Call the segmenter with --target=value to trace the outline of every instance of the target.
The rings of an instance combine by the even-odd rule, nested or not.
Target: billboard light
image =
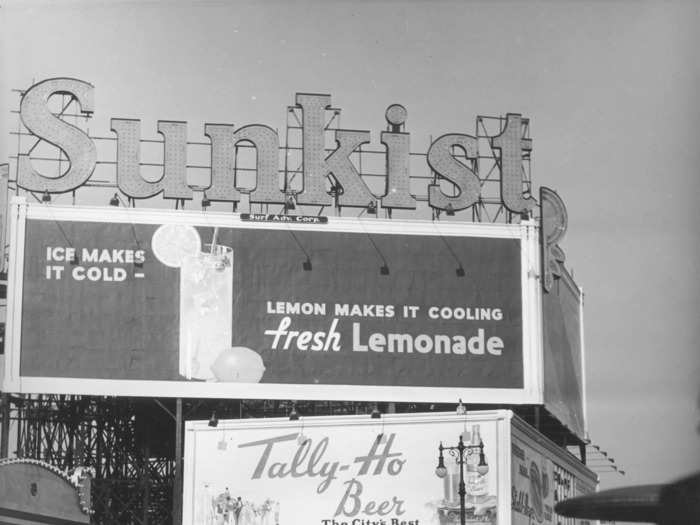
[[[304,271],[311,271],[312,269],[312,265],[311,261],[309,257],[307,257],[307,259],[303,262],[302,266]]]
[[[459,415],[466,415],[467,411],[465,406],[463,403],[461,397],[458,402],[458,404],[456,408],[456,413]]]
[[[201,203],[202,208],[204,209],[211,206],[211,201],[207,196],[206,191],[204,191]]]
[[[299,420],[299,414],[296,409],[296,402],[292,400],[292,407],[291,411],[289,415],[289,419],[290,421],[294,421]]]
[[[296,205],[293,194],[289,194],[286,198],[285,200],[284,207],[285,211],[292,210],[296,209]]]

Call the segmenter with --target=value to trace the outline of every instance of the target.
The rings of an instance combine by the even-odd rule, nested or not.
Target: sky
[[[473,133],[475,116],[520,113],[531,120],[533,182],[557,190],[568,207],[569,227],[563,246],[577,283],[584,288],[588,425],[591,440],[609,452],[628,475],[601,474],[601,487],[669,481],[700,469],[700,348],[700,233],[697,197],[699,193],[700,51],[700,3],[672,1],[464,2],[435,1],[307,2],[0,2],[0,104],[2,108],[0,163],[15,153],[10,133],[18,100],[12,89],[25,89],[35,81],[58,76],[76,77],[96,85],[96,112],[90,126],[97,134],[108,135],[110,117],[141,118],[144,135],[155,136],[156,119],[188,121],[189,140],[203,140],[203,122],[260,123],[283,129],[286,106],[294,103],[295,92],[331,93],[333,105],[343,108],[343,128],[372,130],[372,145],[378,147],[386,106],[397,101],[407,108],[412,151],[425,151],[432,138],[448,132]]]

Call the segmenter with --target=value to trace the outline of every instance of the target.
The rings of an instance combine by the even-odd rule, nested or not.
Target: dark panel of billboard
[[[36,220],[31,218],[26,224],[20,367],[20,376],[143,380],[252,382],[286,384],[522,388],[524,382],[520,239],[390,234],[279,229],[217,228],[213,251],[214,227]]]

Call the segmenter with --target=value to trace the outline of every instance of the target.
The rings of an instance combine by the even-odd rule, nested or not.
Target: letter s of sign
[[[453,183],[458,188],[458,196],[448,196],[443,192],[438,184],[431,184],[428,189],[429,205],[434,208],[445,209],[449,203],[455,211],[464,209],[476,203],[480,195],[480,181],[478,177],[471,169],[455,158],[451,151],[453,147],[458,147],[464,151],[468,159],[476,159],[478,154],[477,139],[472,136],[461,134],[448,134],[440,137],[431,144],[427,154],[427,160],[430,166],[437,174]]]
[[[89,114],[94,111],[94,86],[81,80],[69,78],[55,78],[43,81],[33,86],[23,95],[20,106],[20,115],[25,127],[39,138],[53,144],[64,152],[69,161],[69,169],[60,177],[46,177],[33,168],[28,154],[20,154],[18,160],[18,186],[30,191],[46,191],[54,193],[61,193],[71,191],[86,182],[93,173],[96,163],[96,146],[89,136],[77,127],[62,120],[53,114],[48,107],[48,99],[55,94],[67,94],[78,101],[82,113]]]

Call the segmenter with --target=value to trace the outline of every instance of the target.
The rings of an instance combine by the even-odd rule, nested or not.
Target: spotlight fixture
[[[376,215],[377,211],[377,206],[375,202],[376,201],[370,201],[366,209],[367,214]]]
[[[208,422],[208,426],[210,427],[214,427],[214,428],[218,426],[219,421],[216,415],[215,411],[213,411],[211,416]]]
[[[454,208],[453,207],[451,203],[448,203],[445,209],[445,212],[447,216],[454,216],[455,214]]]
[[[312,269],[312,263],[309,257],[307,257],[307,259],[303,262],[302,266],[304,271],[311,271]]]
[[[289,419],[290,421],[294,421],[299,420],[299,414],[296,410],[296,402],[292,402],[292,407],[291,411],[289,415]]]
[[[521,220],[525,221],[529,220],[530,217],[529,210],[525,210],[520,213],[521,217]]]
[[[389,272],[389,267],[385,264],[380,267],[380,274],[383,275],[389,275],[390,271]]]
[[[206,192],[204,190],[201,204],[202,208],[206,208],[211,206],[211,201],[207,196]]]
[[[344,192],[343,188],[337,183],[332,183],[330,189],[329,194],[332,196],[338,196],[343,194]]]
[[[460,398],[458,404],[456,408],[456,413],[459,415],[465,415],[467,412],[466,408],[462,402],[462,401]]]
[[[292,210],[294,210],[296,207],[294,196],[290,194],[286,197],[285,201],[284,206],[285,211]]]
[[[465,276],[465,272],[464,268],[460,265],[456,270],[456,275],[459,277],[463,277]]]
[[[51,196],[48,191],[46,189],[42,196],[42,202],[47,203],[51,202]]]
[[[114,193],[113,197],[110,199],[109,204],[111,206],[113,206],[118,207],[120,204],[119,198],[117,193]]]

